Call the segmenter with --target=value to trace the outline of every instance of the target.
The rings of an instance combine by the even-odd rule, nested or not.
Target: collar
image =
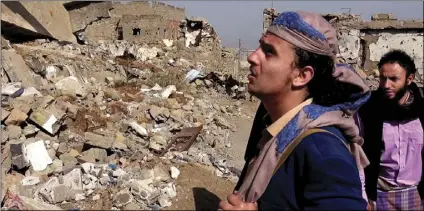
[[[277,120],[265,129],[269,132],[270,136],[271,134],[274,138],[287,124],[303,107],[312,103],[313,99],[311,98],[310,98],[298,105],[282,116]],[[270,115],[267,113],[264,118]]]

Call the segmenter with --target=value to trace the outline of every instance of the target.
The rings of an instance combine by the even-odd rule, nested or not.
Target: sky
[[[262,32],[262,13],[264,8],[269,8],[273,5],[278,12],[294,10],[301,10],[320,13],[340,13],[347,12],[350,10],[342,8],[351,8],[349,13],[361,15],[364,20],[370,20],[372,14],[379,13],[392,13],[398,20],[423,19],[423,1],[272,1],[194,1],[190,0],[182,1],[167,1],[162,0],[164,3],[180,7],[185,7],[186,16],[191,17],[193,16],[206,18],[210,24],[214,27],[222,41],[222,45],[226,47],[238,47],[238,40],[241,39],[241,45],[243,49],[255,49],[258,44],[258,40]]]

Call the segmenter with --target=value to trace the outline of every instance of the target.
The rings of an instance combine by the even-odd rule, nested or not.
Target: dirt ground
[[[177,196],[172,201],[173,205],[166,210],[216,210],[221,199],[225,199],[228,194],[232,192],[233,188],[235,187],[235,183],[223,178],[217,177],[214,172],[214,169],[194,164],[192,165],[188,164],[180,167],[181,174],[177,181]]]
[[[195,164],[191,165],[187,164],[187,165],[180,167],[181,174],[177,181],[177,197],[172,200],[173,205],[166,210],[216,210],[217,206],[221,199],[226,199],[226,196],[233,191],[235,183],[224,178],[217,177],[214,172],[214,169]],[[227,120],[236,125],[238,130],[229,136],[232,140],[232,146],[228,150],[228,154],[232,157],[229,161],[230,164],[235,166],[241,171],[244,164],[244,154],[253,121],[254,114],[259,104],[258,102],[247,102],[241,105],[243,112],[248,113],[252,118],[228,118]]]

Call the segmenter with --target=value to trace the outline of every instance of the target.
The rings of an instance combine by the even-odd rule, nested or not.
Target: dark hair
[[[337,80],[333,77],[334,62],[332,58],[328,56],[312,53],[297,47],[294,48],[295,51],[296,59],[295,63],[296,67],[301,68],[308,66],[310,66],[315,70],[314,75],[310,82],[307,84],[310,97],[313,97],[315,103],[324,106],[329,106],[344,102],[349,98],[352,92],[358,92],[360,88],[353,85],[341,82]]]
[[[413,59],[405,52],[401,50],[397,49],[393,50],[392,50],[387,53],[383,55],[378,64],[378,69],[382,69],[380,68],[385,64],[389,63],[391,64],[396,63],[398,64],[406,70],[408,76],[411,74],[415,74],[417,70]]]

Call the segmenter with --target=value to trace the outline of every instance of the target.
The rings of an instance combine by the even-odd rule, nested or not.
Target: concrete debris
[[[53,162],[48,153],[45,147],[44,143],[45,142],[41,140],[36,142],[26,145],[26,156],[30,163],[34,171],[42,171],[47,168],[47,166]]]
[[[85,89],[83,85],[79,82],[78,78],[74,77],[75,76],[71,76],[66,78],[65,78],[58,81],[55,85],[58,90],[62,91],[62,94],[67,95],[65,94],[69,94],[72,96],[84,97],[87,94]]]
[[[96,134],[89,132],[87,132],[84,134],[85,136],[86,141],[87,139],[87,143],[93,146],[105,149],[108,149],[112,147],[113,141],[112,137],[108,137]]]
[[[133,130],[134,129],[137,133],[137,134],[143,137],[147,137],[148,135],[148,133],[146,129],[140,125],[138,124],[134,121],[130,121],[129,124]]]
[[[170,169],[171,174],[171,178],[176,179],[177,179],[180,174],[180,172],[176,167],[172,166]]]
[[[8,116],[5,122],[6,125],[20,125],[21,123],[25,122],[28,117],[25,113],[18,109],[13,109]]]
[[[39,177],[29,176],[25,177],[21,182],[21,184],[24,186],[30,186],[35,185],[39,183],[40,183],[40,181]]]

